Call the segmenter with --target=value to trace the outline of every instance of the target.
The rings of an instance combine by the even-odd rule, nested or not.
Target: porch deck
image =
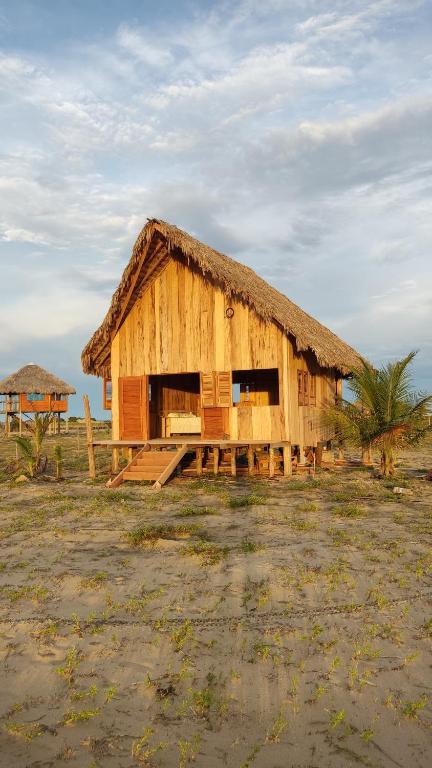
[[[268,446],[274,448],[283,448],[291,445],[288,441],[280,441],[276,442],[269,440],[255,440],[205,439],[198,437],[190,436],[186,437],[182,436],[174,437],[168,438],[155,438],[147,440],[96,440],[92,442],[94,446],[113,448],[140,448],[146,445],[157,448],[157,447],[186,446],[192,449],[210,447],[224,448],[259,447]]]

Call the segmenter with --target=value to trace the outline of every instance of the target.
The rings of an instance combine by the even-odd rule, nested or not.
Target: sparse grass
[[[314,502],[310,501],[306,501],[300,503],[296,505],[296,512],[303,513],[313,513],[318,512],[319,508],[318,504]]]
[[[14,721],[7,721],[4,727],[7,733],[14,736],[18,736],[24,739],[25,741],[30,742],[39,737],[44,733],[44,729],[40,723],[18,723]]]
[[[246,536],[241,542],[239,547],[242,554],[249,554],[254,553],[265,550],[266,546],[265,544],[255,542],[251,540]]]
[[[228,502],[228,506],[235,509],[245,507],[265,504],[266,500],[264,496],[259,495],[255,494],[250,494],[243,496],[233,496],[229,498]]]
[[[4,596],[11,604],[23,600],[30,600],[38,604],[45,602],[49,598],[51,594],[49,589],[41,585],[28,586],[27,585],[15,588],[11,587],[4,587],[0,588],[0,594]]]
[[[175,516],[176,517],[184,518],[185,517],[196,517],[201,516],[214,515],[218,513],[214,508],[205,506],[203,507],[186,506],[179,511]]]
[[[80,583],[82,589],[99,589],[105,584],[108,579],[108,573],[105,571],[100,571],[91,576],[82,579]]]
[[[70,709],[63,715],[62,725],[76,725],[74,724],[85,722],[95,717],[99,716],[101,712],[101,708],[94,708],[96,709],[84,710],[78,711],[74,709]]]
[[[157,525],[152,525],[148,524],[137,528],[125,534],[125,538],[132,546],[137,547],[147,544],[155,544],[158,540],[165,539],[169,540],[184,539],[196,534],[201,530],[202,526],[198,524],[171,525],[167,524]]]
[[[181,556],[186,556],[195,557],[199,559],[202,566],[212,566],[218,564],[228,556],[230,550],[228,546],[221,546],[215,543],[204,541],[197,541],[184,546],[180,552]]]
[[[301,532],[313,531],[317,529],[317,523],[309,521],[303,518],[295,517],[291,519],[288,519],[287,523],[289,527],[296,531]]]
[[[366,516],[366,512],[365,507],[354,502],[345,504],[340,505],[333,508],[333,513],[340,517],[345,518],[356,518]]]

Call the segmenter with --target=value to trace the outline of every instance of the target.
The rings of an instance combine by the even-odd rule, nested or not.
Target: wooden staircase
[[[171,451],[151,450],[150,446],[148,444],[138,452],[124,469],[114,478],[107,483],[107,487],[112,488],[116,488],[125,481],[129,480],[140,481],[144,480],[148,481],[151,480],[155,481],[153,487],[155,489],[160,489],[164,483],[168,480],[180,462],[187,452],[188,448],[184,446],[180,449],[176,451]]]

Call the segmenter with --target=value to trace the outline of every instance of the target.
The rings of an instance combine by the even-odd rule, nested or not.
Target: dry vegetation
[[[412,493],[396,496],[390,483],[374,479],[368,471],[325,472],[313,479],[292,479],[250,483],[232,479],[174,481],[158,494],[143,485],[126,484],[115,492],[85,480],[84,437],[64,436],[65,481],[11,484],[6,466],[15,456],[12,443],[0,443],[0,584],[2,676],[0,710],[0,764],[11,768],[57,766],[128,768],[134,766],[260,768],[344,768],[348,766],[427,768],[431,763],[430,647],[432,635],[431,581],[432,483],[419,479],[414,470],[432,467],[432,449],[406,456],[404,478],[396,483]],[[102,452],[98,458],[101,468],[109,458]]]

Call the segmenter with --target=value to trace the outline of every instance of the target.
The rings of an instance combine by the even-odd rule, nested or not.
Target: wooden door
[[[149,376],[137,376],[135,377],[123,377],[119,378],[119,404],[120,426],[120,440],[145,440],[149,439]]]

